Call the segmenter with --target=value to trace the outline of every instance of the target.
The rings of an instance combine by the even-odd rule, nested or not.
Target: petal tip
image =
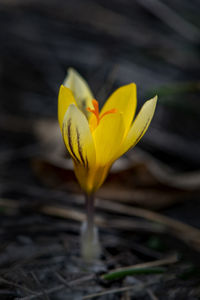
[[[158,95],[156,95],[151,99],[155,99],[153,100],[157,102],[158,99]]]
[[[129,84],[129,85],[135,88],[136,88],[136,83],[132,82]]]
[[[154,97],[149,100],[148,100],[145,102],[150,104],[148,105],[156,106],[158,98],[158,97],[156,94]]]
[[[132,82],[128,84],[127,84],[121,87],[124,88],[122,87],[126,88],[125,87],[127,88],[128,87],[134,90],[135,91],[137,87],[136,84],[137,83]]]
[[[71,75],[69,74],[72,73],[70,74],[77,73],[75,74],[79,73],[72,67],[68,67],[67,72],[67,76]]]
[[[62,90],[64,87],[63,83],[62,85],[61,83],[59,90]]]

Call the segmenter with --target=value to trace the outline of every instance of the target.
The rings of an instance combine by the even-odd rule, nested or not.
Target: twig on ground
[[[200,251],[200,230],[192,226],[153,211],[128,205],[117,203],[110,201],[101,199],[101,200],[97,202],[96,206],[107,211],[115,212],[126,215],[139,217],[150,221],[154,223],[158,223],[157,232],[164,232],[168,231],[172,235],[190,245],[194,250]],[[85,219],[85,214],[70,208],[46,205],[40,208],[39,212],[57,217],[72,219],[76,221],[81,222]],[[128,229],[141,228],[141,222],[133,220],[126,220],[126,219],[122,221],[118,220],[118,222],[113,220],[108,221],[103,218],[99,216],[95,218],[97,225],[104,227],[110,227]],[[20,207],[19,204],[15,204],[15,201],[9,200],[7,203],[7,199],[0,199],[0,205],[7,207]],[[145,230],[153,229],[155,231],[155,226],[151,228],[148,223],[148,227],[146,226]]]
[[[151,299],[152,300],[160,300],[158,298],[149,287],[147,290],[146,288],[146,290],[148,294]]]
[[[16,287],[18,289],[24,290],[26,292],[30,293],[34,293],[34,291],[26,287],[15,282],[12,282],[8,280],[1,277],[0,279],[0,283],[3,284],[3,283],[12,287]]]
[[[41,291],[42,294],[44,298],[44,300],[49,300],[49,298],[41,284],[38,278],[34,272],[31,272],[31,274],[37,285]]]
[[[160,224],[160,228],[156,228],[161,232],[169,231],[169,233],[193,247],[195,250],[200,251],[200,230],[192,226],[153,211],[145,209],[112,202],[101,199],[96,206],[102,209],[123,214],[130,216],[134,216],[149,220],[149,221]],[[85,218],[85,214],[69,209],[59,207],[51,206],[44,206],[41,208],[41,212],[49,215],[56,216],[73,219],[77,221],[81,221]],[[134,221],[130,220],[124,220],[123,224],[120,224],[120,220],[115,222],[114,220],[108,221],[102,218],[96,218],[97,225],[102,226],[108,226],[110,227],[127,229],[130,228],[133,230],[135,224],[136,226],[139,226],[139,222]],[[141,229],[141,223],[140,226]],[[148,230],[148,228],[145,229]]]
[[[44,290],[47,295],[48,293],[48,295],[53,293],[56,292],[57,292],[67,287],[63,284],[60,285],[58,285],[52,288],[45,290]],[[35,295],[31,295],[21,298],[15,298],[15,300],[26,300],[39,299],[37,298],[43,295],[43,292],[39,292],[37,293],[33,294]]]
[[[56,272],[55,274],[60,281],[66,285],[66,287],[68,287],[69,288],[74,286],[75,285],[82,284],[80,283],[86,282],[95,278],[95,274],[92,274],[76,279],[69,282],[67,282],[65,278],[60,274]]]
[[[81,278],[70,281],[67,285],[65,281],[64,284],[61,284],[57,286],[50,289],[43,290],[42,292],[35,293],[34,295],[30,295],[23,298],[17,298],[14,300],[27,300],[38,299],[38,297],[39,297],[45,294],[46,295],[53,294],[51,293],[57,292],[68,287],[68,288],[73,286],[87,281],[93,279],[95,275],[94,274],[88,275]]]
[[[141,289],[145,286],[143,285],[139,286],[131,286],[119,288],[107,290],[102,292],[91,294],[83,297],[82,299],[87,300],[85,299],[90,299],[106,295],[110,294],[121,293],[125,291],[137,289],[140,287]]]
[[[106,201],[101,199],[101,201],[99,201],[98,206],[107,210],[116,212],[124,214],[131,216],[134,216],[149,220],[163,225],[167,228],[170,233],[183,241],[191,246],[195,249],[199,251],[200,251],[200,230],[192,226],[158,213],[156,212],[141,208],[138,208],[122,204],[116,203],[110,201]]]
[[[143,284],[145,283],[137,283],[139,284],[124,287],[118,288],[113,289],[105,290],[101,292],[88,295],[87,295],[82,298],[83,300],[95,298],[101,296],[118,293],[127,292],[125,291],[130,291],[136,295],[142,291],[146,288],[148,288],[158,280],[153,279],[149,283]],[[23,298],[22,300],[24,300]]]

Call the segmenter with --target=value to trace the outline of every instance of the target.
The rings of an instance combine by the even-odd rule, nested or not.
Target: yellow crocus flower
[[[136,145],[145,133],[148,128],[154,114],[157,100],[157,96],[145,102],[137,116],[135,114],[137,102],[136,91],[136,86],[133,82],[119,88],[108,98],[100,112],[99,106],[86,82],[74,69],[69,68],[68,75],[60,89],[58,99],[58,118],[63,138],[66,146],[73,160],[75,173],[78,180],[83,190],[89,195],[94,193],[103,183],[113,163],[128,150]]]
[[[86,207],[87,213],[86,222],[83,223],[81,230],[81,250],[82,256],[85,260],[90,262],[99,257],[101,251],[98,236],[98,231],[94,224],[94,194],[104,181],[114,161],[130,149],[136,145],[145,133],[153,117],[157,100],[157,96],[146,102],[145,103],[136,117],[135,114],[137,101],[136,94],[136,85],[133,83],[118,88],[108,99],[101,110],[99,112],[99,104],[95,99],[86,81],[71,67],[68,71],[68,75],[60,89],[58,99],[58,118],[60,127],[65,144],[73,160],[75,173],[78,180],[86,196]]]

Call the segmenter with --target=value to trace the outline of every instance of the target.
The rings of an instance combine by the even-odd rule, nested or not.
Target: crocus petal
[[[104,165],[106,166],[101,166],[95,169],[94,173],[93,171],[93,176],[91,177],[92,181],[93,192],[94,192],[100,188],[100,187],[103,183],[106,178],[112,164],[111,162],[110,164]]]
[[[122,113],[124,120],[125,131],[124,134],[126,135],[129,129],[132,122],[133,118],[134,117],[137,103],[136,90],[136,85],[133,83],[126,85],[119,88],[110,96],[104,105],[101,111],[100,116],[106,112],[112,109],[116,109],[118,113]]]
[[[61,86],[59,91],[58,100],[58,119],[61,131],[62,133],[62,126],[64,117],[67,110],[70,104],[74,103],[74,104],[76,103],[73,95],[70,89],[67,88],[62,85]]]
[[[87,111],[87,107],[93,107],[92,104],[93,95],[87,83],[83,77],[76,71],[72,68],[69,68],[68,70],[68,74],[64,81],[64,86],[68,87],[72,92],[75,98],[77,105],[82,112],[88,117],[90,113]]]
[[[95,148],[93,138],[89,128],[88,122],[84,114],[72,103],[68,108],[63,121],[63,126],[62,131],[65,144],[75,163],[82,165],[88,170],[91,166],[95,164]]]
[[[143,136],[148,128],[151,121],[153,117],[157,101],[157,96],[156,96],[150,100],[146,101],[144,105],[142,107],[131,127],[126,137],[123,142],[117,155],[116,159],[122,155],[126,152],[131,148],[136,145]]]
[[[102,119],[97,127],[93,132],[93,136],[96,150],[96,163],[97,167],[99,166],[103,166],[111,163],[112,162],[117,150],[122,141],[124,134],[124,124],[122,114],[118,113],[114,113],[114,114],[107,115]]]

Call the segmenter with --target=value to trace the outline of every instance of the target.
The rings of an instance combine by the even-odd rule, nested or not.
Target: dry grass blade
[[[62,276],[58,273],[57,272],[55,273],[59,280],[63,283],[69,288],[74,286],[74,285],[78,286],[76,285],[81,284],[83,283],[94,279],[95,278],[95,274],[88,275],[77,279],[73,280],[69,282],[67,282],[67,280]]]
[[[44,300],[49,300],[49,298],[47,294],[43,288],[38,278],[34,272],[31,272],[31,274],[37,285],[41,291],[41,293],[43,296]]]
[[[11,208],[17,208],[19,207],[19,203],[18,205],[17,201],[9,199],[0,198],[0,206]]]
[[[124,218],[123,219],[113,220],[107,220],[104,218],[96,214],[95,218],[95,222],[98,226],[106,228],[112,228],[128,230],[146,231],[156,233],[161,233],[165,232],[165,228],[162,226],[156,224],[132,220],[128,220]],[[68,208],[59,207],[51,206],[43,206],[39,211],[45,214],[57,217],[74,220],[79,222],[83,222],[85,219],[85,213]]]
[[[39,299],[37,298],[44,295],[44,291],[46,295],[48,295],[59,291],[65,288],[66,288],[64,284],[60,285],[59,285],[50,289],[45,290],[41,292],[35,293],[37,294],[27,296],[22,298],[15,298],[15,300],[26,300]]]
[[[148,294],[151,299],[152,300],[159,300],[157,296],[155,296],[155,295],[152,291],[152,290],[148,288],[147,291]]]
[[[82,298],[83,300],[90,299],[94,298],[111,294],[122,293],[128,291],[132,291],[130,292],[134,293],[134,297],[136,295],[142,291],[146,288],[150,287],[153,283],[154,285],[157,279],[153,279],[149,281],[151,282],[145,283],[137,283],[139,284],[124,287],[118,288],[113,289],[105,290],[101,292],[88,295],[87,295]]]
[[[83,222],[85,219],[85,214],[76,210],[68,208],[65,208],[53,206],[44,206],[40,209],[40,213],[41,212],[45,214],[59,217],[63,218],[70,219],[80,222]]]
[[[157,223],[165,227],[153,228],[152,226],[151,230],[163,232],[166,230],[172,235],[190,245],[194,250],[200,251],[200,230],[192,226],[153,211],[141,208],[137,208],[132,206],[121,204],[101,199],[101,200],[97,202],[96,206],[107,211],[115,212],[126,215],[131,216],[139,217],[155,223]],[[81,222],[85,220],[85,214],[70,208],[65,208],[53,206],[43,206],[39,211],[45,214],[63,218],[72,219],[76,221]],[[99,216],[95,218],[98,225],[103,227],[108,226],[116,228],[121,228],[130,230],[130,228],[137,228],[141,229],[140,223],[134,220],[124,220],[124,222],[107,221]],[[19,208],[19,206],[15,201],[4,199],[0,199],[0,205],[6,207]],[[148,230],[147,226],[145,230]]]
[[[92,275],[85,276],[81,278],[71,281],[70,281],[67,285],[65,281],[64,284],[61,284],[50,289],[47,289],[40,292],[33,294],[35,295],[30,295],[23,298],[17,298],[14,300],[26,300],[39,299],[37,298],[44,295],[44,292],[46,296],[47,295],[60,291],[65,288],[70,287],[74,286],[72,285],[77,285],[92,279],[94,278],[94,277],[93,273]]]
[[[124,287],[120,288],[112,289],[97,293],[96,293],[89,295],[85,296],[82,298],[83,300],[90,299],[106,295],[110,294],[121,293],[125,291],[132,290],[136,288],[135,286],[127,286],[129,287]],[[141,285],[140,288],[143,288],[144,285]],[[138,289],[138,286],[137,287]]]
[[[15,283],[17,282],[12,282],[8,280],[1,277],[0,279],[0,283],[3,284],[5,284],[11,286],[12,288],[15,287],[21,290],[23,290],[27,293],[34,293],[34,291],[21,284]]]
[[[142,218],[155,222],[159,223],[167,227],[167,228],[169,232],[185,242],[197,250],[200,251],[200,230],[184,223],[161,214],[146,209],[138,208],[122,204],[121,204],[103,200],[99,201],[98,206],[107,210],[124,214],[131,216],[141,217]]]
[[[200,230],[182,222],[171,218],[161,214],[145,209],[112,202],[101,199],[96,205],[98,207],[107,211],[115,212],[126,215],[131,216],[139,217],[161,225],[165,227],[165,228],[160,227],[156,229],[159,231],[162,232],[168,231],[172,235],[188,244],[196,250],[200,252]],[[75,211],[72,209],[61,208],[52,206],[44,206],[41,210],[41,212],[47,214],[64,218],[68,218],[83,222],[82,221],[85,219],[85,214],[80,212]],[[121,222],[110,221],[106,221],[101,217],[96,218],[96,222],[98,225],[103,227],[108,226],[116,228],[121,228],[130,230],[130,228],[139,228],[139,222],[133,220]],[[148,230],[148,228],[145,229]]]

